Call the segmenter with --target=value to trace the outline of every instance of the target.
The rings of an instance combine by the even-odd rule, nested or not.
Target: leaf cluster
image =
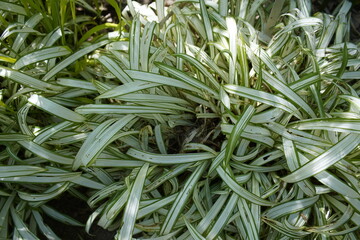
[[[108,1],[119,17],[119,23],[105,24],[91,28],[91,18],[76,14],[76,7],[81,7],[98,14],[98,9],[81,0],[41,1],[31,0],[14,2],[1,0],[0,5],[0,62],[0,145],[0,239],[39,239],[40,235],[52,239],[61,239],[46,223],[44,216],[53,218],[65,224],[84,227],[88,233],[94,224],[117,232],[115,239],[272,239],[358,239],[360,222],[359,148],[360,138],[360,68],[359,46],[349,41],[351,3],[346,0],[331,14],[311,12],[311,1],[258,0],[218,1],[177,1],[169,7],[160,0],[146,6],[129,1],[120,18],[120,10],[115,1]],[[85,224],[53,208],[50,200],[63,198],[68,192],[94,209]]]

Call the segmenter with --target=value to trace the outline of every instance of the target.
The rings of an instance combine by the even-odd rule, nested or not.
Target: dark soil
[[[96,220],[92,227],[90,231],[90,235],[86,233],[83,227],[77,227],[63,224],[49,217],[44,214],[44,220],[49,226],[61,239],[68,240],[109,240],[114,238],[116,232],[111,232],[104,229],[96,225]],[[66,192],[62,195],[60,199],[55,199],[47,204],[60,212],[69,216],[85,224],[88,218],[93,211],[88,205],[87,203],[77,198]],[[40,239],[48,239],[44,237]]]

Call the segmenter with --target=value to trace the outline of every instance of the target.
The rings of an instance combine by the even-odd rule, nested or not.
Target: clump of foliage
[[[360,71],[359,46],[349,42],[350,29],[349,14],[351,3],[345,0],[331,15],[311,12],[311,1],[258,0],[252,1],[177,1],[168,7],[160,0],[146,7],[129,1],[122,17],[117,2],[108,0],[118,17],[118,22],[94,25],[94,18],[101,15],[99,8],[84,1],[27,1],[0,1],[1,54],[0,159],[0,239],[38,239],[41,235],[51,239],[59,239],[55,230],[51,229],[45,219],[52,218],[65,224],[84,227],[88,233],[94,223],[108,230],[117,230],[116,239],[302,239],[359,239],[360,213],[359,159],[360,149]],[[69,194],[86,203],[93,209],[85,224],[52,207],[51,200],[63,198]],[[77,13],[77,7],[92,13],[91,17]]]

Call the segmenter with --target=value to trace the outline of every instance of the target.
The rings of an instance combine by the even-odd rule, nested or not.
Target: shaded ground
[[[110,232],[98,226],[95,221],[90,231],[91,235],[86,233],[83,227],[76,227],[63,224],[49,217],[44,214],[45,221],[50,227],[61,239],[68,240],[109,240],[114,238],[116,232]],[[60,199],[55,199],[50,202],[49,201],[49,205],[59,211],[77,220],[82,223],[86,223],[88,218],[93,211],[86,203],[66,192],[62,195]],[[48,239],[44,237],[43,240]]]

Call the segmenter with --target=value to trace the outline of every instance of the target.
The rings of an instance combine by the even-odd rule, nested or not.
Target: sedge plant
[[[168,7],[160,0],[144,6],[130,0],[122,13],[115,1],[108,1],[118,16],[118,22],[94,27],[88,27],[87,17],[78,15],[72,10],[79,6],[99,14],[87,1],[60,1],[56,3],[28,0],[24,1],[0,1],[1,19],[1,56],[0,159],[0,238],[27,239],[59,239],[58,233],[46,223],[48,216],[62,223],[82,227],[89,233],[95,224],[110,231],[116,231],[115,239],[123,240],[130,239],[227,239],[359,239],[360,213],[359,157],[360,151],[360,71],[359,45],[350,42],[350,19],[351,3],[345,0],[331,13],[312,13],[311,0],[176,1]],[[93,208],[85,224],[52,207],[52,200],[66,197],[70,193]]]

